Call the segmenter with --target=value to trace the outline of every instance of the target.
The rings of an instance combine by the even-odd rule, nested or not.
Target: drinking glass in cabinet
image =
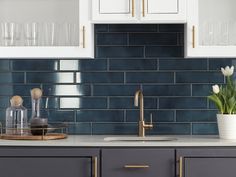
[[[25,46],[38,46],[39,42],[39,24],[34,22],[35,23],[25,23],[24,26],[24,36]]]
[[[58,46],[59,44],[59,31],[60,27],[59,24],[55,23],[51,22],[53,23],[44,23],[43,26],[43,32],[44,36],[43,41],[43,45],[48,46]]]
[[[70,46],[79,46],[79,24],[73,23],[65,23],[64,22],[62,30],[63,29],[62,35],[64,39],[63,40],[63,44],[61,45]]]
[[[1,25],[1,35],[2,45],[5,46],[14,46],[19,45],[20,38],[21,32],[20,24],[16,23],[8,22],[2,22]]]

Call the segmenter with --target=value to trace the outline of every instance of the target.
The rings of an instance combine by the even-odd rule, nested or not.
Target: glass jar
[[[11,102],[11,106],[6,109],[6,134],[13,135],[26,135],[28,132],[27,127],[28,129],[28,122],[27,113],[27,109],[22,105],[23,103],[23,99],[19,96],[13,96],[10,101]]]

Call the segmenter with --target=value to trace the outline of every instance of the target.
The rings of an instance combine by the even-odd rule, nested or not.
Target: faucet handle
[[[153,126],[153,116],[151,112],[150,117],[150,125],[149,123],[151,129]]]
[[[151,112],[150,114],[150,124],[154,123],[153,122],[153,116]]]

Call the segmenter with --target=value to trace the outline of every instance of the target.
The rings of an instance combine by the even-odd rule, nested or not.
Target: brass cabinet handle
[[[145,0],[142,0],[142,16],[145,17]]]
[[[93,164],[93,177],[98,177],[98,160],[96,156],[92,158]]]
[[[195,48],[195,30],[196,30],[194,25],[192,28],[192,48]]]
[[[85,43],[86,40],[86,36],[85,38],[86,34],[86,30],[84,25],[83,27],[83,48],[87,47],[86,46],[86,41]]]
[[[144,168],[148,168],[151,166],[147,165],[125,165],[124,168],[128,168],[132,169],[133,167],[133,169]]]
[[[135,15],[135,0],[132,0],[132,17],[136,16]]]
[[[179,177],[183,177],[183,157],[180,157],[179,160]]]

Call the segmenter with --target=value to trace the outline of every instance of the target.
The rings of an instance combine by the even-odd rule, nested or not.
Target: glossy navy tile
[[[79,122],[123,122],[124,120],[124,111],[116,110],[78,110],[76,113],[76,121]]]
[[[91,86],[89,85],[71,85],[60,85],[56,84],[58,85],[43,85],[43,91],[44,95],[53,96],[90,96],[91,94]]]
[[[132,70],[157,70],[157,60],[155,59],[114,59],[109,61],[109,70],[125,70],[123,71]]]
[[[137,128],[137,124],[135,123],[93,123],[92,126],[92,132],[93,134],[104,135],[136,135],[138,131]]]
[[[74,74],[71,72],[59,72],[55,73],[49,72],[27,72],[26,75],[26,82],[29,83],[73,83],[74,81]]]
[[[56,110],[52,110],[48,111],[48,120],[51,122],[75,122],[75,120],[74,111],[57,110]]]
[[[218,58],[216,59],[210,58],[209,61],[209,70],[218,70],[220,72],[221,67],[224,67],[234,65],[235,67],[236,63],[236,59],[231,59],[227,58],[227,59]]]
[[[1,59],[0,62],[0,69],[1,73],[3,71],[9,71],[10,69],[10,60],[5,60]]]
[[[86,60],[80,59],[82,60],[60,60],[60,70],[63,71],[70,71],[68,70],[77,71],[106,71],[107,69],[107,60],[105,59]]]
[[[1,109],[0,112],[0,120],[2,124],[4,124],[6,119],[6,110],[5,109]]]
[[[159,31],[162,32],[184,32],[184,24],[163,24],[159,25]]]
[[[180,46],[147,46],[145,50],[145,56],[148,57],[183,57],[184,55],[184,48]]]
[[[136,109],[134,108],[139,109],[134,106],[134,100],[133,96],[132,98],[127,97],[121,98],[123,97],[112,97],[111,99],[110,97],[109,104],[109,108],[112,109]],[[144,101],[144,108],[147,109],[156,109],[157,107],[157,99],[155,98],[145,98]]]
[[[151,130],[147,130],[146,133],[148,135],[189,135],[191,132],[191,124],[187,123],[157,123],[155,124],[154,124],[152,129]]]
[[[75,108],[82,109],[106,109],[107,107],[107,99],[105,98],[88,97],[76,98],[75,97],[69,98],[63,97],[61,98],[60,99],[60,108],[65,109],[71,109]]]
[[[222,74],[218,72],[212,72],[200,71],[198,72],[193,71],[189,72],[177,72],[176,75],[176,83],[222,83],[224,82],[224,78]]]
[[[176,46],[177,44],[177,34],[175,33],[132,33],[130,34],[129,35],[129,45],[163,45],[171,45]]]
[[[99,25],[95,24],[95,32],[108,32],[108,26],[110,25],[104,24],[97,24]]]
[[[172,72],[127,72],[126,75],[126,82],[129,83],[173,83],[174,81],[174,73]]]
[[[6,109],[9,105],[10,107],[10,98],[12,97],[8,97],[7,96],[3,97],[0,97],[0,108],[2,109]]]
[[[0,84],[9,83],[24,83],[24,73],[22,72],[9,72],[5,73],[7,72],[4,72],[0,73]]]
[[[96,36],[96,45],[127,45],[128,43],[128,34],[126,33],[100,33],[100,34]]]
[[[35,60],[30,60],[26,59],[28,60],[12,60],[11,62],[11,66],[12,70],[23,71],[36,71],[34,70],[41,71],[56,71],[58,68],[58,61],[56,60],[41,60],[39,59]]]
[[[212,85],[215,85],[213,84],[193,84],[192,87],[192,95],[195,96],[207,96],[211,94],[212,92]]]
[[[207,60],[205,59],[160,59],[159,62],[159,69],[162,70],[207,70]]]
[[[144,56],[144,47],[136,46],[98,46],[96,50],[96,57],[105,57],[110,58],[108,57],[119,58],[136,57],[143,58]]]
[[[39,89],[40,85],[31,85],[33,84],[27,85],[12,85],[6,84],[8,85],[3,84],[5,85],[2,84],[0,88],[0,96],[3,95],[13,96],[12,95],[28,96],[30,95],[30,90],[33,88],[38,87]]]
[[[162,109],[207,109],[207,98],[199,97],[176,97],[172,98],[170,97],[168,98],[159,98],[159,108]]]
[[[141,88],[137,85],[94,85],[93,88],[93,95],[96,96],[134,96],[135,92]]]
[[[76,82],[79,83],[124,83],[124,73],[118,72],[88,72],[84,73],[78,72],[76,74]]]
[[[144,85],[143,88],[143,92],[145,96],[191,96],[191,88],[190,84],[183,84],[179,85]]]
[[[41,108],[44,109],[58,109],[59,107],[59,98],[57,97],[44,97],[46,96],[42,97],[41,104]],[[22,97],[24,102],[23,101],[23,105],[28,109],[31,109],[32,105],[31,104],[31,99],[30,95],[28,96],[26,96]]]
[[[213,110],[177,110],[176,113],[176,121],[179,122],[216,122],[216,117],[217,111]]]
[[[68,132],[69,134],[78,135],[91,135],[92,133],[92,124],[90,123],[71,123],[69,124],[68,125]]]
[[[150,116],[152,113],[153,122],[174,122],[175,120],[175,112],[172,110],[145,110],[144,113],[144,117],[146,122],[150,122]],[[129,122],[138,122],[139,120],[139,110],[127,110],[126,113],[126,121]]]
[[[157,25],[153,24],[145,24],[147,25],[139,24],[122,24],[124,25],[116,24],[113,24],[109,25],[109,31],[112,32],[156,32],[157,30]]]
[[[184,43],[185,39],[184,41],[185,37],[184,39],[185,34],[182,32],[183,33],[178,33],[177,38],[178,36],[178,46],[184,46]]]
[[[192,126],[192,134],[195,135],[216,135],[218,134],[218,130],[217,125],[216,123],[193,123]]]

